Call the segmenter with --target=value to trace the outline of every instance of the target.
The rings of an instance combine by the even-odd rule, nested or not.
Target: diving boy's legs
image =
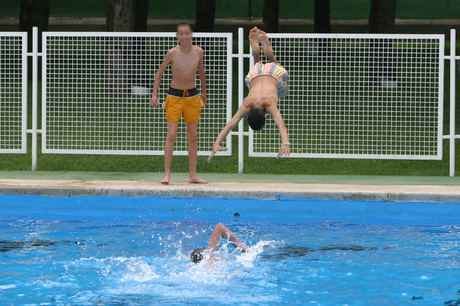
[[[175,122],[168,121],[168,128],[167,137],[165,145],[165,153],[164,162],[165,172],[164,179],[160,182],[165,185],[169,184],[170,180],[171,173],[170,172],[170,168],[173,155],[174,145],[176,140],[178,128],[178,124],[179,123]]]
[[[196,172],[197,152],[197,127],[198,123],[196,122],[194,123],[188,123],[187,126],[188,145],[189,163],[189,168],[190,174],[189,183],[207,184],[208,182],[204,180],[197,176]]]
[[[250,30],[249,37],[250,44],[252,48],[252,53],[254,60],[255,64],[256,63],[260,61],[260,49],[259,42],[258,38],[257,38],[260,31],[257,27],[255,27]]]
[[[276,62],[276,58],[269,39],[265,32],[261,31],[260,32],[257,37],[261,44],[262,44],[264,53],[267,58],[268,58],[269,62]]]

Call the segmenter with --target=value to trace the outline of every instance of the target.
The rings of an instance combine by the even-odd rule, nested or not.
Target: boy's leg
[[[178,124],[179,123],[175,122],[168,121],[168,129],[166,141],[165,146],[165,153],[164,162],[165,172],[164,179],[160,182],[163,184],[169,184],[170,180],[171,173],[170,172],[170,168],[173,155],[174,145],[176,140],[178,128]]]
[[[259,35],[258,34],[258,38],[263,47],[263,50],[266,57],[268,58],[269,62],[277,62],[276,58],[269,39],[265,32],[261,31]]]
[[[250,44],[252,48],[252,53],[254,60],[255,64],[256,63],[260,61],[260,48],[259,41],[257,37],[260,31],[257,27],[254,27],[254,28],[250,30],[249,37]]]
[[[197,152],[197,127],[198,123],[196,122],[194,123],[188,123],[187,125],[188,143],[189,165],[190,173],[189,183],[194,183],[205,184],[209,183],[197,176],[196,172]]]

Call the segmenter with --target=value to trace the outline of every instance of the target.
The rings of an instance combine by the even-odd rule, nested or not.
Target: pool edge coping
[[[293,198],[311,198],[328,200],[328,199],[351,200],[365,200],[391,202],[460,202],[460,187],[457,193],[437,192],[432,193],[426,192],[412,192],[364,190],[360,191],[334,190],[327,191],[321,190],[306,190],[302,191],[296,190],[288,190],[284,191],[263,189],[257,190],[242,190],[198,188],[169,188],[171,187],[146,189],[137,188],[94,187],[50,186],[46,187],[34,186],[0,186],[0,194],[9,195],[33,195],[56,196],[133,196],[137,197],[152,196],[193,197],[209,197],[242,198],[273,199],[282,197]]]

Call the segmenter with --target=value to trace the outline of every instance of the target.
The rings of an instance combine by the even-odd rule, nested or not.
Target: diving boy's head
[[[247,117],[249,126],[255,131],[261,130],[264,128],[265,124],[265,112],[263,109],[259,108],[254,108],[249,111],[249,112]]]
[[[205,248],[201,247],[202,248],[197,248],[192,251],[191,256],[191,261],[195,263],[198,263],[203,259],[204,253]]]
[[[192,39],[193,32],[192,27],[190,24],[185,23],[181,23],[177,25],[177,29],[176,36],[180,43],[183,44],[190,44]]]

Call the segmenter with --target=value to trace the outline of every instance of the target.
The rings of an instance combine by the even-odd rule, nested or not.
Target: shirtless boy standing
[[[196,183],[204,184],[208,183],[196,175],[197,147],[197,127],[199,119],[201,115],[201,107],[206,105],[206,79],[203,60],[203,52],[202,48],[191,44],[192,36],[193,33],[190,24],[178,24],[176,36],[179,41],[179,46],[173,48],[168,51],[160,67],[156,73],[150,105],[153,107],[158,107],[159,103],[157,94],[164,71],[171,63],[172,79],[170,88],[163,106],[166,110],[166,119],[168,122],[168,131],[165,146],[165,174],[161,184],[169,184],[171,175],[170,170],[174,146],[178,129],[178,123],[183,115],[187,127],[188,143],[189,165],[190,172],[189,183]],[[198,70],[202,88],[202,96],[199,95],[195,84],[197,70]]]

